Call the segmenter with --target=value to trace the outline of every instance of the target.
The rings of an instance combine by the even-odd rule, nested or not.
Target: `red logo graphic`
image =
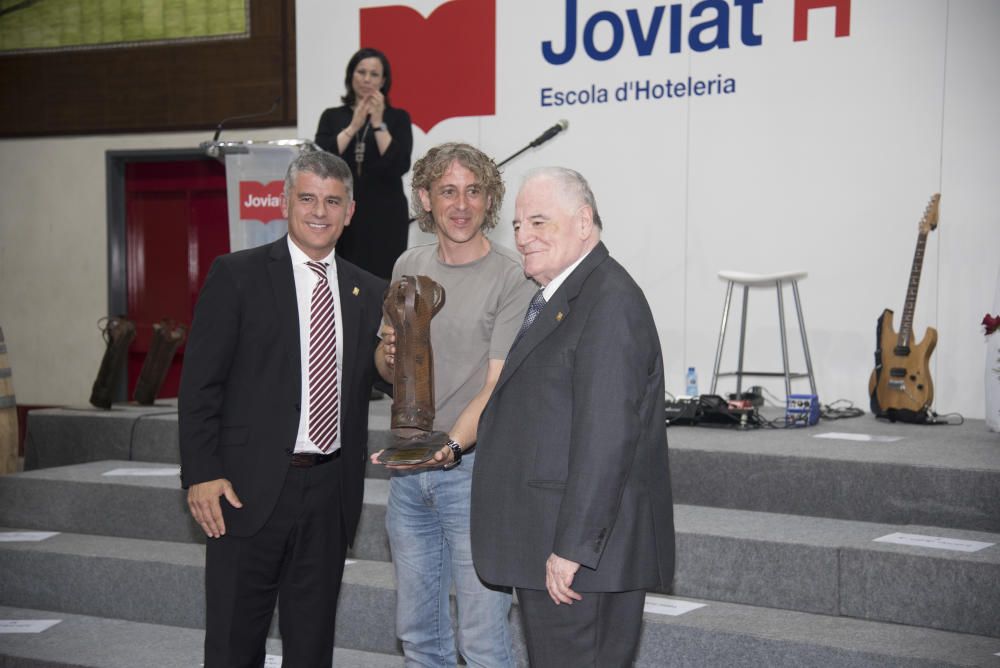
[[[265,224],[275,220],[284,220],[281,205],[284,184],[283,180],[277,180],[265,184],[253,181],[241,181],[239,185],[240,220],[255,220]]]
[[[495,0],[452,0],[441,5],[426,19],[410,7],[400,6],[365,8],[360,10],[360,40],[363,47],[377,48],[386,54],[392,67],[392,84],[390,98],[393,105],[408,111],[414,124],[427,133],[440,121],[454,117],[489,115],[495,114],[495,55],[496,51]]]
[[[808,12],[821,8],[835,8],[835,37],[844,37],[850,35],[851,0],[795,0],[793,32],[793,41],[802,41],[808,39]]]

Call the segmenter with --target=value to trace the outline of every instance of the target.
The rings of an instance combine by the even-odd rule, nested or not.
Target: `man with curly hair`
[[[447,432],[451,440],[428,463],[410,466],[393,466],[386,522],[397,580],[397,631],[409,666],[456,666],[456,648],[448,596],[454,583],[458,612],[457,648],[467,665],[492,668],[515,667],[508,618],[511,602],[510,592],[490,589],[479,580],[472,563],[469,522],[469,505],[479,418],[495,384],[536,286],[526,277],[517,254],[490,241],[485,234],[497,224],[505,188],[494,161],[468,144],[448,143],[433,148],[413,166],[412,207],[421,229],[435,234],[438,242],[409,249],[396,261],[391,280],[407,275],[426,275],[445,288],[445,304],[431,322],[431,340],[434,348],[435,430]],[[385,323],[375,361],[382,377],[391,383],[395,351],[393,330]]]

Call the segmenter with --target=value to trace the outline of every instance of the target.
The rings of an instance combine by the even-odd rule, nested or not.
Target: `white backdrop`
[[[754,6],[752,32],[761,39],[758,46],[743,45],[741,22],[747,15],[730,1],[729,48],[695,52],[686,43],[689,29],[718,15],[712,8],[691,19],[696,2],[577,0],[525,3],[496,1],[496,115],[445,119],[426,133],[414,125],[414,160],[440,141],[468,140],[500,161],[560,119],[568,119],[570,128],[543,147],[525,153],[504,168],[508,189],[503,221],[509,221],[519,180],[525,170],[548,163],[573,167],[589,178],[605,223],[604,241],[644,288],[655,314],[667,363],[667,390],[682,393],[686,366],[697,366],[703,392],[709,386],[724,291],[719,269],[765,272],[804,268],[810,275],[800,286],[821,401],[848,399],[866,409],[877,316],[887,307],[901,314],[920,217],[932,192],[942,192],[940,227],[929,238],[915,320],[917,340],[928,326],[937,327],[941,338],[930,369],[936,385],[935,410],[982,418],[984,342],[979,321],[990,306],[1000,250],[1000,216],[997,205],[1000,147],[997,114],[1000,103],[1000,3],[984,0],[853,0],[849,36],[836,38],[833,7],[809,12],[809,40],[793,41],[794,0],[766,0]],[[392,3],[343,0],[321,2],[300,0],[297,4],[298,135],[312,138],[322,109],[339,104],[346,61],[359,46],[359,9]],[[748,367],[780,366],[774,292],[753,292]],[[730,82],[728,94],[616,101],[613,90],[624,82],[684,82],[688,79]],[[586,20],[599,12],[613,12],[624,27],[622,48],[615,56],[599,62],[585,54],[580,33]],[[609,102],[543,107],[541,90],[588,91],[594,86],[608,89]],[[577,50],[570,62],[554,66],[543,57],[542,42],[564,51],[567,5],[577,6]],[[666,6],[651,56],[638,56],[626,11],[631,9],[645,32],[658,6]],[[681,5],[681,49],[670,53],[671,5]],[[592,32],[595,49],[608,50],[613,33],[606,19]],[[444,3],[427,0],[409,0],[408,5],[425,16]],[[491,237],[512,247],[506,222]],[[450,64],[442,62],[426,75],[448,78]],[[781,380],[762,383],[783,399]],[[802,369],[801,356],[792,345],[792,364]],[[411,244],[428,239],[413,228]],[[711,30],[701,34],[703,42],[718,36]]]

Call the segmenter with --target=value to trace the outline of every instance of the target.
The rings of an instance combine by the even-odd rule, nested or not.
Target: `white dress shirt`
[[[572,272],[590,253],[593,249],[590,250],[562,272],[543,288],[542,293],[547,303],[550,300],[555,292]]]

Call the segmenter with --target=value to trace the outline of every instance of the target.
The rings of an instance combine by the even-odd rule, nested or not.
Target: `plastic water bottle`
[[[698,396],[699,392],[698,391],[697,376],[695,368],[693,366],[688,368],[686,376],[686,394],[691,397]]]

